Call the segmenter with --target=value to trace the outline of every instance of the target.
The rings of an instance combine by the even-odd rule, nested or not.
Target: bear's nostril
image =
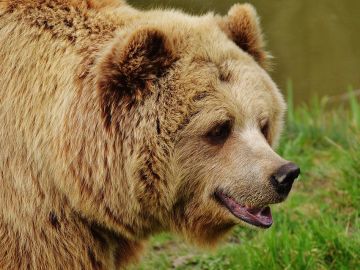
[[[289,193],[293,183],[295,179],[299,176],[300,172],[300,169],[296,164],[292,163],[287,163],[279,168],[271,177],[271,181],[272,185],[276,188],[277,192],[281,194],[282,195],[286,195]]]

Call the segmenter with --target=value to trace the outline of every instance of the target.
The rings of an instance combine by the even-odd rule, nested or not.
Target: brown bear
[[[264,68],[268,59],[254,8],[250,4],[234,5],[226,16],[215,15],[191,16],[179,11],[158,9],[147,11],[136,10],[121,0],[0,0],[0,269],[118,269],[137,258],[143,242],[154,233],[168,231],[180,234],[190,241],[205,246],[215,245],[236,223],[267,228],[271,226],[272,220],[269,204],[281,202],[286,198],[300,170],[296,165],[284,160],[273,151],[280,133],[285,105],[283,98]]]

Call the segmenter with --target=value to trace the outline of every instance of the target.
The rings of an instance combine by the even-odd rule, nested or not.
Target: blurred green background
[[[271,73],[281,89],[285,89],[288,79],[292,80],[294,87],[294,99],[298,105],[303,101],[308,102],[313,95],[321,96],[326,95],[331,96],[344,93],[350,84],[356,89],[360,89],[360,0],[319,0],[315,1],[307,0],[249,0],[248,2],[255,6],[261,18],[262,25],[268,45],[267,49],[274,55],[274,69]],[[134,6],[146,9],[153,7],[165,7],[180,8],[187,12],[195,14],[201,14],[211,11],[222,14],[226,14],[231,5],[240,1],[230,0],[153,0],[149,1],[139,0],[131,0],[127,1]]]

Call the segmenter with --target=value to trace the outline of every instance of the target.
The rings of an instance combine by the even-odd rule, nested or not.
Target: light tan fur
[[[144,240],[158,231],[174,231],[201,245],[212,245],[240,221],[218,204],[212,195],[217,187],[227,190],[243,204],[261,206],[281,201],[268,182],[269,175],[284,162],[272,149],[279,136],[285,104],[276,86],[261,66],[266,59],[256,13],[250,5],[235,5],[225,17],[209,14],[199,17],[172,10],[139,11],[118,0],[41,0],[0,0],[0,265],[0,269],[117,269],[136,259]],[[221,146],[210,145],[203,136],[211,127],[229,117],[234,120],[234,129],[229,139]],[[267,140],[259,131],[264,120],[270,122]]]

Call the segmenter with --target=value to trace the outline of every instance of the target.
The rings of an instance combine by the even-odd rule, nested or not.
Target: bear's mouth
[[[216,199],[224,206],[235,216],[245,222],[258,227],[265,228],[269,228],[273,223],[270,206],[259,208],[261,207],[249,207],[242,205],[238,203],[231,197],[220,191],[216,191],[215,194]]]

